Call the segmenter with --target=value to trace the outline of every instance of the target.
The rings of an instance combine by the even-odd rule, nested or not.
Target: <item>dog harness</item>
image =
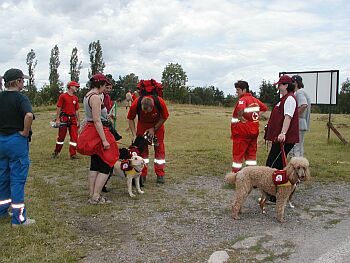
[[[136,169],[134,168],[130,170],[127,170],[123,171],[125,177],[127,177],[129,175],[134,176],[140,173],[141,172],[136,171]]]

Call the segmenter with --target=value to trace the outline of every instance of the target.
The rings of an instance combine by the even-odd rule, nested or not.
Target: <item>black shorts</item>
[[[91,156],[90,171],[97,171],[101,173],[108,174],[109,174],[112,168],[107,164],[97,155],[93,155]]]

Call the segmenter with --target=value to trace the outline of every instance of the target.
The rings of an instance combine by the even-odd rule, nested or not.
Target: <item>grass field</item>
[[[77,215],[88,220],[101,213],[108,213],[113,209],[122,209],[126,206],[137,205],[129,200],[125,189],[120,198],[121,206],[104,207],[87,205],[87,175],[89,164],[89,157],[81,156],[79,160],[70,160],[68,152],[68,137],[58,160],[49,158],[54,149],[57,130],[50,127],[48,122],[55,117],[54,107],[36,109],[36,119],[33,125],[34,136],[31,145],[31,167],[26,189],[26,202],[29,217],[37,219],[37,224],[31,227],[11,229],[9,217],[0,221],[0,262],[75,262],[84,257],[91,244],[82,242],[81,234],[70,221]],[[174,185],[188,177],[203,175],[217,177],[223,177],[226,172],[230,171],[231,159],[230,123],[232,109],[228,108],[169,104],[170,119],[166,123],[166,185]],[[306,134],[305,145],[306,156],[310,162],[313,179],[323,182],[350,181],[349,157],[350,151],[350,146],[341,144],[337,137],[331,132],[331,141],[327,144],[327,127],[328,115],[312,114],[311,131]],[[350,142],[350,115],[332,115],[332,122],[346,140]],[[121,107],[118,113],[118,130],[123,136],[121,147],[130,143],[131,137],[125,130],[127,125],[125,108]],[[258,150],[258,164],[264,164],[268,151],[260,134]],[[142,198],[159,200],[161,197],[156,194],[157,186],[153,183],[148,186],[147,191],[153,193]],[[125,184],[115,186],[124,189]],[[261,128],[265,124],[266,120],[261,122]],[[201,195],[200,191],[195,194]]]

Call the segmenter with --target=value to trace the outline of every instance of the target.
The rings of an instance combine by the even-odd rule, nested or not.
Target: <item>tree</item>
[[[121,78],[121,84],[124,89],[125,94],[129,89],[132,92],[136,90],[138,82],[139,82],[139,78],[133,73],[129,73],[131,74],[125,75],[125,76]]]
[[[102,48],[99,40],[92,42],[89,44],[90,64],[91,70],[89,70],[89,78],[93,75],[97,73],[103,73],[105,66],[105,64],[103,60]]]
[[[34,101],[37,91],[37,89],[35,85],[35,80],[34,76],[35,68],[37,64],[36,55],[33,49],[31,49],[29,53],[27,55],[26,63],[28,66],[29,81],[28,81],[26,89],[27,89],[27,95],[31,102],[32,103],[34,103]]]
[[[74,81],[79,82],[80,72],[80,71],[82,68],[82,61],[79,62],[78,55],[78,50],[75,46],[72,51],[71,57],[70,60],[70,71],[69,73],[71,77],[71,80]]]
[[[342,85],[340,93],[338,97],[338,107],[339,113],[347,114],[350,113],[350,80],[347,78],[345,82],[342,83]]]
[[[269,82],[267,82],[264,80],[263,79],[261,86],[260,84],[259,98],[261,101],[267,104],[274,105],[279,101],[279,96],[278,89]]]
[[[50,70],[49,81],[50,85],[49,87],[50,91],[48,92],[50,95],[49,99],[51,103],[55,103],[57,100],[62,90],[61,85],[63,84],[59,81],[59,77],[58,68],[60,64],[59,55],[59,49],[57,45],[55,45],[53,49],[51,51],[50,61],[49,66],[50,64]]]
[[[188,80],[186,73],[182,68],[180,64],[176,63],[177,64],[169,63],[165,68],[162,74],[162,84],[164,88],[164,98],[177,102],[182,103],[187,103],[188,101],[188,89],[186,86],[186,84]]]

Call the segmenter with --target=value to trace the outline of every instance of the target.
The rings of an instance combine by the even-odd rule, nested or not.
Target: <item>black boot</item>
[[[157,182],[156,180],[157,184],[164,184],[165,183],[164,176],[157,176]]]
[[[140,176],[140,187],[144,187],[146,181],[146,177],[144,176]]]

